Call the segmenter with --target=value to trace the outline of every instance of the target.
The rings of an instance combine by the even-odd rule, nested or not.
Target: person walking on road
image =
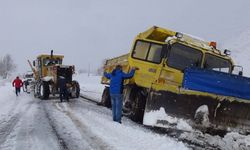
[[[12,82],[12,86],[15,87],[16,96],[18,96],[20,93],[20,89],[23,85],[23,83],[21,79],[19,79],[18,75],[15,80]]]
[[[66,101],[69,101],[69,95],[67,89],[67,83],[65,77],[61,76],[59,76],[59,81],[60,95],[60,100],[62,103],[64,98]]]
[[[125,73],[122,71],[122,67],[121,65],[117,65],[115,69],[111,72],[113,73],[108,73],[104,72],[104,76],[108,79],[110,79],[110,86],[109,91],[110,89],[110,95],[111,99],[112,109],[113,121],[121,123],[122,107],[122,103],[123,97],[122,92],[123,94],[123,83],[124,79],[129,79],[133,77],[136,69],[134,68],[129,72],[131,73]]]

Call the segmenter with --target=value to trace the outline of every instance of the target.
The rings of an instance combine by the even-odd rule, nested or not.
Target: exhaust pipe
[[[51,50],[51,58],[53,58],[53,50]]]

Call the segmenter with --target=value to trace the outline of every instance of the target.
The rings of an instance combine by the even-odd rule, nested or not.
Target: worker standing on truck
[[[131,68],[133,69],[129,72],[131,73],[125,73],[122,71],[122,67],[121,65],[117,65],[113,71],[111,72],[113,73],[108,73],[104,72],[104,76],[109,79],[110,79],[110,94],[112,106],[112,109],[113,121],[121,123],[122,108],[122,104],[123,94],[122,96],[123,90],[123,80],[126,79],[132,78],[135,72],[135,68]]]
[[[59,76],[59,81],[60,95],[60,101],[63,102],[63,99],[67,99],[65,100],[69,102],[69,96],[67,88],[67,83],[65,77],[61,76]]]
[[[18,96],[19,92],[20,94],[20,89],[23,85],[23,83],[21,79],[19,79],[18,75],[15,80],[12,82],[12,86],[15,87],[16,96]]]

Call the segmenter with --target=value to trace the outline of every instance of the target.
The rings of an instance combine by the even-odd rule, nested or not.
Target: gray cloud
[[[184,1],[178,0],[174,1],[166,0],[151,1],[139,0],[135,1],[131,0],[107,0],[103,1],[93,0],[89,1],[81,0],[9,0],[0,2],[0,51],[2,56],[9,52],[17,62],[19,71],[24,71],[28,69],[27,59],[33,60],[39,53],[49,53],[52,48],[55,53],[65,54],[65,63],[70,64],[76,64],[76,68],[87,68],[89,63],[93,69],[99,66],[103,59],[120,55],[128,52],[131,47],[131,44],[135,36],[139,33],[154,25],[160,26],[187,33],[202,37],[203,39],[219,41],[219,43],[228,38],[249,27],[250,22],[246,16],[250,16],[250,1],[244,0],[235,1],[221,0],[220,1],[214,0],[206,1],[194,0]]]

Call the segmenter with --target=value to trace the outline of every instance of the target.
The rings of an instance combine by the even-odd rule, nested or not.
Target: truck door
[[[170,46],[170,50],[169,51],[165,62],[164,63],[165,66],[162,71],[160,75],[160,78],[164,78],[168,84],[180,87],[181,85],[182,87],[183,76],[184,70],[188,67],[201,67],[202,57],[202,53],[200,50],[187,46],[183,44],[178,43],[174,43],[174,44]]]
[[[140,82],[139,84],[144,86],[145,87],[151,87],[152,83],[156,81],[158,79],[162,65],[163,45],[161,44],[154,43],[147,41],[137,40],[133,48],[132,55],[133,60],[131,65],[139,67],[140,69],[136,75],[137,77],[136,82]]]

